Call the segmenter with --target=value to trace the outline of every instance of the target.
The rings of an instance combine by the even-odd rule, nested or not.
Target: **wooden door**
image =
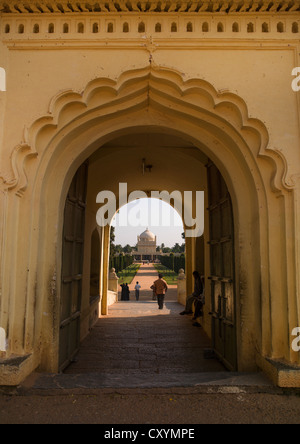
[[[210,265],[212,320],[212,329],[213,347],[215,352],[229,370],[237,370],[236,316],[235,313],[236,308],[235,285],[234,237],[234,224],[231,198],[224,180],[219,171],[212,162],[207,165],[208,178],[209,200],[210,228]]]
[[[71,362],[78,350],[80,338],[80,324],[83,268],[84,240],[85,210],[86,206],[86,194],[88,166],[85,162],[79,169],[73,179],[66,201],[64,215],[63,242],[62,267],[60,327],[59,366],[60,372]]]

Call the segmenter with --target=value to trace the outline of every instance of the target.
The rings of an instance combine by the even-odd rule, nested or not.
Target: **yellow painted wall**
[[[80,164],[90,156],[90,170],[86,232],[87,240],[95,228],[95,193],[102,189],[115,188],[120,180],[128,181],[133,189],[153,189],[153,183],[168,190],[206,187],[204,160],[210,157],[220,170],[230,190],[234,209],[237,280],[239,369],[252,370],[256,353],[261,360],[267,357],[296,365],[300,363],[299,354],[291,349],[291,332],[300,322],[299,281],[299,221],[300,207],[299,108],[300,94],[291,89],[292,69],[299,65],[299,32],[291,32],[299,25],[298,1],[292,9],[278,12],[262,8],[258,11],[233,10],[229,14],[216,7],[215,12],[189,7],[188,13],[167,11],[138,11],[68,12],[63,16],[57,7],[42,14],[38,10],[2,12],[0,16],[0,64],[7,72],[7,92],[0,92],[0,297],[0,326],[8,333],[8,348],[4,356],[29,354],[35,358],[27,369],[37,366],[46,371],[57,371],[62,218],[65,197],[72,178]],[[145,154],[153,156],[153,174],[142,183],[135,174],[136,164]],[[106,313],[107,251],[103,248],[101,276],[101,312]],[[192,287],[191,272],[198,262],[195,244],[188,245],[187,276],[188,292]],[[161,171],[159,163],[161,149],[156,134],[164,134],[167,143],[168,169]],[[90,309],[86,298],[83,303],[82,336],[87,333],[95,308]],[[87,241],[84,266],[84,293],[88,293],[90,247]],[[142,156],[143,143],[132,148],[130,138],[138,138],[147,133],[151,142]],[[208,275],[209,251],[205,243],[205,274]],[[124,21],[129,22],[129,33],[123,33]],[[69,23],[69,34],[62,33],[64,23]],[[137,32],[142,20],[145,24],[145,32]],[[109,22],[114,24],[114,33],[107,32]],[[160,34],[154,31],[158,21],[162,26]],[[36,23],[40,26],[40,33],[32,33]],[[203,23],[208,23],[209,32],[202,32]],[[218,23],[223,23],[224,32],[217,32]],[[269,32],[262,32],[263,23],[268,23]],[[251,21],[254,32],[248,34],[247,27]],[[78,33],[79,23],[84,24],[84,33]],[[172,23],[177,23],[177,33],[171,32]],[[99,33],[92,32],[95,21],[99,27]],[[231,32],[235,23],[239,24],[239,32]],[[54,23],[54,33],[48,33],[50,23]],[[187,32],[187,23],[192,23],[193,32]],[[24,26],[24,34],[18,32],[20,23]],[[125,164],[129,175],[121,175]],[[125,145],[120,149],[120,142],[125,136]]]

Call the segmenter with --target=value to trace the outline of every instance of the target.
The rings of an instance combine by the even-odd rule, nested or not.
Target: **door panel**
[[[207,167],[209,194],[210,234],[210,250],[211,262],[210,266],[212,317],[212,331],[213,345],[215,352],[230,370],[236,370],[237,366],[236,331],[236,321],[235,312],[236,308],[235,287],[234,258],[234,231],[232,207],[231,199],[225,181],[216,167],[213,163],[209,163]]]
[[[61,299],[60,322],[60,338],[59,369],[62,371],[70,362],[78,350],[80,334],[80,318],[83,266],[84,234],[87,178],[88,166],[85,162],[79,169],[73,179],[66,201],[64,215],[63,244],[62,267]]]

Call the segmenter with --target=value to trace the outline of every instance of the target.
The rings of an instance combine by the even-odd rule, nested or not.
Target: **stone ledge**
[[[290,364],[280,360],[270,359],[272,358],[257,356],[257,364],[276,386],[283,388],[300,388],[300,366]]]
[[[154,379],[152,374],[135,374],[127,375],[100,373],[70,374],[39,374],[31,375],[21,388],[33,394],[38,393],[57,393],[75,390],[123,389],[166,389],[177,388],[196,389],[205,393],[215,393],[224,394],[248,392],[273,392],[277,390],[267,378],[262,373],[233,373],[225,371],[223,372],[181,373],[177,374],[173,373],[156,374]]]
[[[16,386],[20,384],[35,368],[33,356],[34,355],[30,354],[25,356],[13,355],[8,358],[0,359],[0,386]]]

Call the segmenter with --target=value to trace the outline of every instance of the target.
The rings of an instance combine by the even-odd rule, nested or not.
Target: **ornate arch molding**
[[[136,12],[140,13],[155,12],[167,13],[178,12],[203,13],[217,14],[218,13],[232,13],[236,12],[245,13],[274,13],[299,11],[299,0],[279,0],[275,2],[268,0],[261,0],[257,2],[246,0],[241,0],[237,2],[225,2],[221,0],[209,1],[204,1],[197,0],[192,2],[180,1],[174,1],[162,2],[155,0],[150,0],[146,2],[140,2],[139,0],[119,1],[107,0],[106,2],[88,3],[82,0],[78,1],[71,0],[67,1],[51,0],[46,1],[42,0],[36,1],[30,0],[24,1],[0,0],[0,12],[7,14],[13,13],[22,14],[51,14],[60,13],[64,14],[73,13],[97,13]]]
[[[294,181],[289,177],[287,162],[282,152],[268,146],[269,140],[268,131],[262,122],[249,116],[246,103],[237,95],[230,93],[219,93],[209,82],[199,79],[184,80],[183,75],[170,69],[157,67],[152,65],[143,69],[132,70],[124,73],[116,80],[105,78],[99,78],[91,81],[81,93],[70,90],[60,93],[51,100],[48,114],[35,121],[24,133],[24,141],[15,148],[11,157],[11,165],[14,176],[10,179],[2,178],[8,189],[15,191],[21,197],[29,185],[27,167],[28,161],[40,162],[47,150],[61,139],[72,132],[76,127],[88,122],[94,122],[99,125],[103,119],[108,119],[129,109],[158,109],[167,114],[180,113],[195,122],[205,122],[209,128],[225,133],[243,142],[247,149],[247,155],[252,157],[259,167],[259,157],[267,159],[272,167],[272,175],[269,179],[272,190],[279,193],[294,188]]]

